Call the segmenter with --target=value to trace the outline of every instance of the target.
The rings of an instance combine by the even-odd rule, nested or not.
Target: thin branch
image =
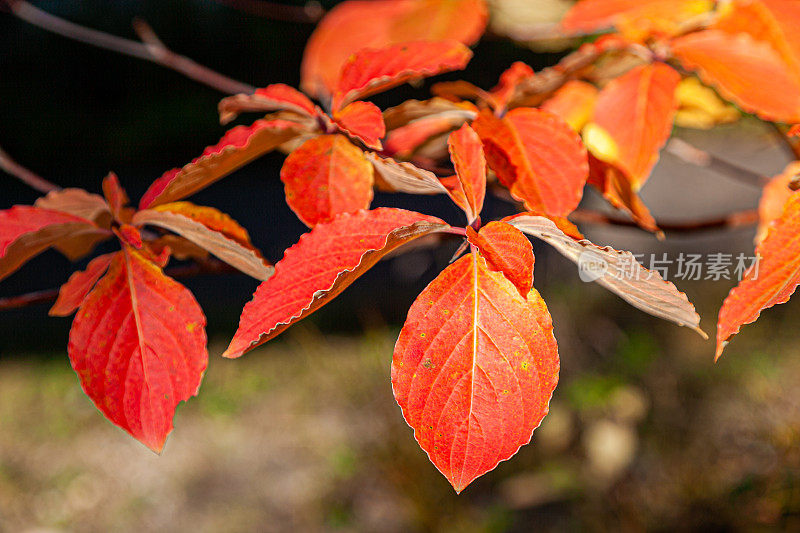
[[[266,1],[256,0],[216,0],[219,2],[233,8],[248,14],[286,22],[309,23],[316,23],[325,15],[325,11],[318,1],[309,1],[303,6],[289,5]]]
[[[44,194],[60,189],[60,187],[43,178],[14,161],[1,147],[0,149],[0,169],[15,177],[27,185]]]
[[[721,158],[701,149],[695,147],[683,140],[672,137],[666,146],[665,150],[675,156],[688,163],[711,170],[740,182],[756,187],[760,189],[770,181],[770,178],[764,176],[758,173]]]
[[[663,221],[657,221],[658,227],[665,232],[672,233],[694,233],[712,230],[731,229],[755,225],[759,219],[758,210],[746,210],[715,218],[675,222]],[[578,209],[569,216],[576,223],[583,223],[638,228],[637,224],[631,220],[607,215],[596,211],[584,209]]]
[[[238,272],[236,269],[224,262],[214,259],[210,259],[205,261],[178,266],[165,270],[165,274],[175,279],[184,279],[206,274],[214,274],[233,273]],[[41,303],[51,302],[57,299],[59,293],[59,289],[52,289],[48,290],[37,291],[15,296],[0,298],[0,311],[26,307],[30,305]]]
[[[134,27],[144,42],[139,42],[123,38],[76,24],[60,18],[38,8],[23,0],[0,0],[18,18],[40,28],[73,40],[140,59],[147,60],[178,72],[189,78],[227,94],[254,92],[255,87],[230,78],[201,65],[186,57],[172,52],[156,37],[152,29],[142,21],[134,21]]]

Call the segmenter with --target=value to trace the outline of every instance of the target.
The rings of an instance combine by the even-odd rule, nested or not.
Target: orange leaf
[[[170,170],[153,182],[141,199],[138,207],[142,209],[184,198],[201,190],[242,166],[271,151],[302,133],[297,123],[284,120],[258,120],[250,126],[237,126],[227,132],[217,145],[206,148],[202,155],[183,167]]]
[[[9,209],[0,211],[0,279],[3,279],[21,267],[24,263],[52,246],[76,239],[89,238],[92,246],[101,240],[108,238],[112,234],[107,230],[99,228],[89,221],[80,217],[66,213],[29,206],[15,206]]]
[[[659,152],[669,137],[678,104],[675,92],[681,77],[673,68],[661,63],[638,66],[605,86],[598,96],[592,122],[601,128],[615,143],[615,153],[610,160],[607,155],[598,153],[587,139],[587,144],[597,157],[618,166],[629,176],[635,190],[639,189],[646,181],[659,158]]]
[[[768,42],[779,54],[787,65],[796,75],[800,75],[800,36],[797,31],[800,20],[800,5],[794,0],[737,0],[722,10],[722,15],[710,28],[720,30],[729,34],[746,33],[758,41]]]
[[[489,269],[503,274],[518,290],[524,299],[532,289],[533,279],[534,257],[531,244],[527,237],[517,228],[501,221],[492,221],[477,232],[471,226],[466,229],[468,241],[478,249],[485,260]]]
[[[386,138],[385,147],[386,152],[400,158],[410,158],[420,147],[433,138],[453,130],[459,123],[463,123],[466,119],[459,117],[435,115],[429,118],[421,118],[391,131]]]
[[[309,117],[317,116],[317,107],[304,94],[285,84],[273,84],[264,88],[260,88],[251,94],[238,94],[222,99],[218,106],[221,124],[226,124],[232,121],[240,114],[246,112],[264,112],[282,110],[291,111]]]
[[[503,118],[498,118],[487,111],[482,112],[474,122],[472,126],[483,141],[487,161],[503,185],[507,187],[515,198],[524,202],[529,210],[542,212],[554,216],[565,216],[574,210],[580,201],[588,174],[588,167],[586,151],[576,133],[559,118],[545,111],[529,108],[515,108]]]
[[[302,88],[307,94],[326,100],[334,91],[343,65],[350,56],[365,47],[380,48],[403,42],[419,40],[456,40],[468,45],[476,42],[484,31],[488,15],[485,0],[376,0],[372,1],[348,1],[340,3],[323,18],[309,40],[304,55],[302,66]]]
[[[491,93],[495,110],[499,112],[503,111],[512,100],[519,84],[523,81],[534,76],[534,72],[532,68],[523,62],[517,61],[501,74],[498,85],[491,90]]]
[[[73,313],[80,305],[99,279],[106,272],[115,254],[105,254],[92,259],[87,266],[86,270],[73,273],[66,283],[60,288],[58,297],[55,303],[49,312],[49,316],[67,316]]]
[[[713,3],[705,0],[581,0],[567,13],[561,23],[566,32],[587,33],[618,26],[623,22],[635,20],[639,22],[640,29],[643,25],[652,30],[656,30],[660,33],[675,34],[680,28],[680,22],[688,20],[692,17],[713,8]]]
[[[584,126],[591,118],[594,112],[598,91],[594,85],[580,80],[570,80],[555,92],[552,97],[542,103],[541,108],[562,118],[575,132],[580,132]]]
[[[716,359],[718,359],[733,335],[737,334],[742,326],[756,321],[762,310],[787,302],[800,282],[800,240],[798,236],[800,229],[800,192],[795,192],[786,203],[781,216],[770,226],[764,239],[756,248],[756,254],[760,261],[746,272],[737,287],[733,288],[723,303],[718,317]]]
[[[172,420],[176,406],[197,393],[207,362],[205,318],[193,296],[186,288],[163,274],[159,268],[136,251],[127,247],[113,256],[108,272],[85,298],[73,322],[68,349],[70,360],[86,393],[107,418],[153,450],[159,453],[172,427]]]
[[[661,232],[650,212],[637,193],[625,172],[613,165],[600,160],[591,154],[589,156],[590,170],[590,176],[588,183],[598,189],[604,197],[613,207],[626,213],[643,229],[661,235]]]
[[[520,447],[530,441],[533,432],[547,413],[551,397],[558,380],[559,359],[550,316],[544,302],[534,289],[525,299],[502,274],[491,271],[478,254],[468,254],[448,267],[419,295],[412,306],[395,347],[392,365],[392,382],[394,394],[406,421],[414,430],[415,438],[437,468],[459,492],[475,479],[515,454]]]
[[[412,80],[430,76],[449,71],[463,69],[472,57],[472,52],[463,44],[457,41],[418,41],[401,43],[378,49],[365,48],[352,55],[344,65],[334,95],[333,106],[334,112],[352,102]]]
[[[434,232],[445,230],[448,226],[441,220],[417,213],[391,208],[381,208],[376,210],[342,214],[331,221],[318,224],[286,252],[282,260],[276,264],[274,275],[258,287],[251,302],[246,305],[241,316],[239,327],[224,356],[235,358],[278,335],[292,324],[316,311],[335,297],[389,252],[412,240]]]
[[[333,114],[333,121],[350,136],[363,142],[366,146],[375,150],[382,150],[381,140],[385,135],[386,131],[381,110],[371,102],[355,101]]]
[[[311,227],[320,222],[329,220],[338,214],[368,208],[373,198],[373,167],[365,157],[363,151],[352,144],[343,135],[324,135],[310,139],[287,157],[281,170],[281,179],[285,185],[286,199],[290,207],[305,224]]]
[[[486,191],[486,163],[480,138],[469,125],[464,124],[461,128],[449,135],[448,146],[451,158],[455,168],[459,186],[467,204],[466,212],[469,224],[473,222],[479,215],[482,210]]]
[[[763,188],[759,206],[759,223],[755,241],[757,244],[763,240],[767,232],[773,221],[777,220],[783,214],[784,206],[789,199],[793,194],[793,190],[789,187],[800,178],[800,161],[794,161],[789,164],[782,173],[772,178]]]
[[[715,87],[723,97],[735,103],[748,112],[754,113],[766,120],[792,123],[800,121],[800,81],[776,50],[766,42],[758,41],[743,33],[733,35],[717,30],[706,30],[681,37],[672,42],[672,53],[688,69],[695,70],[704,82]]]

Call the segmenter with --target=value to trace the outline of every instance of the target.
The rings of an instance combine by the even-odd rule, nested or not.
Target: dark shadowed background
[[[436,250],[422,249],[381,264],[319,313],[238,362],[219,358],[256,283],[240,274],[186,279],[209,317],[210,367],[199,397],[178,408],[175,432],[159,458],[104,420],[83,394],[65,356],[70,319],[47,318],[47,304],[0,313],[0,531],[285,530],[405,531],[654,530],[796,529],[800,527],[800,354],[796,303],[770,310],[758,324],[745,328],[718,365],[712,365],[713,347],[687,330],[644,315],[601,288],[579,282],[573,265],[536,243],[536,283],[553,313],[562,361],[561,381],[544,424],[520,453],[456,497],[414,441],[392,397],[388,372],[393,344],[411,301],[447,262],[459,242],[452,239]],[[115,170],[134,201],[163,171],[186,163],[222,136],[215,105],[223,95],[162,67],[54,36],[0,11],[0,145],[19,162],[60,185],[98,192],[103,175]],[[134,39],[131,20],[144,18],[171,49],[236,79],[259,87],[280,81],[297,87],[303,47],[314,25],[251,16],[214,1],[83,1],[33,2],[36,6],[80,24]],[[191,201],[220,208],[241,222],[268,258],[276,262],[305,229],[285,204],[278,175],[284,155],[270,154],[193,197]],[[673,220],[714,215],[755,206],[759,191],[665,156],[642,194],[657,218]],[[684,139],[768,176],[782,170],[787,158],[765,127],[748,119],[710,132],[676,131]],[[670,237],[665,244],[637,231],[583,227],[595,242],[644,253],[752,252],[752,230]],[[557,54],[539,54],[489,35],[478,45],[468,70],[435,79],[466,79],[488,89],[515,59],[539,69],[556,61]],[[59,286],[76,267],[55,252],[47,252],[1,283],[0,297]],[[712,333],[718,307],[733,282],[677,282],[696,304],[706,331]],[[375,204],[415,208],[458,223],[460,214],[442,198],[377,195]],[[32,203],[39,195],[9,176],[0,175],[0,208]],[[382,109],[411,97],[426,98],[427,85],[400,88],[374,99]],[[491,200],[484,219],[510,213],[509,205]]]

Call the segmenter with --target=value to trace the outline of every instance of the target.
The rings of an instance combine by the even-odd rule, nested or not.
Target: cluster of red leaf
[[[73,259],[87,256],[98,242],[116,236],[122,250],[97,257],[64,284],[50,314],[67,315],[78,309],[70,334],[69,357],[87,394],[110,420],[156,451],[163,448],[177,404],[196,394],[207,362],[204,315],[189,291],[163,273],[169,258],[204,260],[208,253],[262,282],[241,315],[239,327],[223,356],[237,358],[328,303],[385,255],[408,243],[436,233],[462,237],[459,256],[415,299],[395,348],[391,369],[394,394],[421,447],[458,492],[526,444],[546,413],[558,380],[559,356],[548,309],[533,285],[534,255],[529,236],[544,241],[577,264],[589,258],[604,265],[595,280],[641,310],[700,332],[699,317],[683,292],[637,263],[632,254],[589,243],[567,217],[579,206],[587,182],[647,231],[659,232],[658,225],[638,196],[671,132],[683,70],[692,71],[729,100],[764,119],[791,124],[800,120],[800,43],[791,30],[800,17],[797,4],[788,0],[736,0],[717,9],[708,0],[581,0],[561,23],[567,34],[617,30],[583,46],[555,67],[537,73],[523,63],[514,63],[488,91],[462,81],[436,84],[431,100],[412,100],[384,111],[364,98],[407,82],[465,67],[472,55],[468,47],[481,36],[488,16],[483,0],[354,0],[339,5],[322,21],[308,44],[302,68],[304,94],[282,83],[223,99],[218,108],[223,125],[244,113],[269,113],[248,126],[236,126],[195,160],[156,179],[134,210],[113,174],[103,181],[104,197],[73,189],[55,191],[35,203],[0,211],[0,279],[51,246]],[[275,148],[288,153],[281,172],[288,205],[310,229],[273,268],[252,245],[246,231],[221,211],[181,201]],[[787,300],[800,281],[800,246],[794,236],[800,220],[800,197],[792,191],[798,168],[792,167],[767,190],[762,207],[764,235],[757,250],[763,259],[757,279],[752,272],[728,297],[719,316],[717,354],[741,325],[755,320],[762,309]],[[465,227],[456,227],[430,215],[393,208],[370,209],[374,190],[447,195],[466,215]],[[480,217],[489,182],[523,207],[520,214],[483,225]],[[785,89],[777,92],[759,83],[764,78]]]

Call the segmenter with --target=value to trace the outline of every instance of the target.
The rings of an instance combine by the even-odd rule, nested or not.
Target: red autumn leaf
[[[661,63],[638,66],[605,86],[596,100],[593,122],[608,135],[614,144],[611,154],[594,152],[596,156],[621,168],[629,177],[636,191],[645,183],[659,157],[659,152],[669,137],[678,104],[675,92],[681,77],[673,68]],[[587,142],[592,150],[592,144]]]
[[[333,121],[351,137],[358,139],[368,147],[377,150],[382,150],[381,140],[385,135],[386,131],[381,110],[371,102],[355,101],[333,114]]]
[[[172,428],[172,421],[176,406],[197,393],[208,358],[206,349],[205,318],[193,296],[186,288],[163,274],[161,270],[137,251],[127,247],[115,254],[107,273],[84,300],[73,322],[68,349],[70,360],[86,393],[107,418],[158,453]]]
[[[111,235],[109,231],[98,227],[86,219],[66,213],[29,206],[15,206],[9,209],[0,211],[0,279],[7,277],[29,260],[49,248],[70,241],[76,243],[75,239],[87,239],[91,246]]]
[[[502,273],[507,279],[513,283],[523,298],[527,297],[533,283],[534,254],[531,244],[527,237],[517,228],[501,221],[492,221],[477,232],[471,227],[467,227],[467,240],[478,249],[491,270]]]
[[[800,161],[794,161],[789,164],[782,173],[772,178],[763,188],[758,210],[759,214],[759,222],[756,237],[756,244],[762,241],[773,221],[777,220],[782,214],[786,203],[794,192],[791,187],[794,184],[800,179]]]
[[[673,55],[688,69],[695,70],[705,83],[716,88],[722,96],[738,105],[746,111],[754,113],[766,120],[791,123],[800,121],[800,79],[790,68],[780,55],[769,43],[755,40],[744,32],[732,35],[719,30],[707,30],[686,35],[673,41],[671,46]]]
[[[555,92],[552,97],[542,103],[541,108],[560,117],[574,130],[578,133],[592,117],[599,92],[594,85],[580,80],[570,80]]]
[[[281,170],[281,179],[285,185],[286,199],[290,207],[305,224],[311,227],[320,222],[329,220],[338,214],[369,208],[373,195],[373,167],[365,157],[363,151],[352,144],[343,135],[324,135],[310,139],[288,156]]]
[[[448,226],[437,218],[395,208],[381,208],[375,210],[341,214],[332,221],[319,224],[286,251],[283,258],[276,266],[274,275],[258,287],[251,302],[246,305],[241,316],[239,327],[224,356],[234,358],[273,338],[297,321],[311,314],[334,298],[385,255],[405,243],[431,233],[445,230]]]
[[[201,156],[183,167],[170,170],[153,182],[141,199],[138,207],[142,209],[184,198],[201,190],[242,166],[274,149],[302,133],[297,123],[285,120],[258,120],[250,126],[237,126],[227,132],[217,145],[208,147]]]
[[[559,118],[545,111],[529,108],[515,108],[500,119],[487,111],[482,112],[471,125],[482,139],[487,161],[503,185],[507,187],[515,198],[524,202],[528,209],[554,216],[565,216],[572,212],[580,202],[588,173],[587,153],[576,133]]]
[[[534,289],[525,299],[502,274],[491,271],[477,254],[468,254],[448,267],[420,294],[412,306],[395,348],[392,365],[392,383],[395,397],[418,442],[433,463],[459,492],[475,479],[516,453],[519,448],[530,441],[533,432],[547,413],[551,397],[558,380],[559,360],[550,315],[543,300]]]
[[[48,313],[51,316],[67,316],[73,313],[80,305],[99,279],[104,275],[110,264],[114,254],[106,254],[97,257],[91,260],[84,271],[79,271],[72,274],[66,283],[60,288],[57,300]]]
[[[150,225],[170,230],[213,254],[218,258],[248,275],[260,280],[265,280],[272,274],[273,269],[249,243],[242,245],[237,240],[229,238],[226,234],[212,229],[197,220],[180,213],[163,210],[148,209],[139,211],[133,218],[133,222],[138,225]]]
[[[638,195],[631,181],[625,172],[611,164],[598,159],[593,155],[589,153],[590,175],[588,183],[598,189],[603,196],[613,207],[626,213],[643,229],[661,235],[661,232],[649,210]]]
[[[334,94],[333,105],[334,112],[350,103],[409,81],[449,71],[463,69],[472,57],[472,52],[463,44],[457,41],[421,41],[407,42],[377,49],[365,48],[352,55],[344,65]]]
[[[218,209],[206,206],[200,206],[187,201],[179,201],[160,205],[153,208],[154,211],[175,213],[189,218],[204,225],[209,229],[220,233],[242,245],[251,248],[255,250],[251,242],[249,234],[245,228],[243,227],[231,217]]]
[[[517,61],[501,74],[498,85],[491,90],[491,94],[496,112],[504,110],[512,99],[519,84],[523,81],[533,76],[534,72],[532,68],[523,62]]]
[[[348,1],[340,3],[325,16],[309,39],[304,55],[302,66],[302,88],[307,94],[326,100],[334,91],[343,65],[353,54],[366,47],[381,48],[398,43],[420,40],[456,40],[468,45],[476,42],[484,31],[488,15],[485,0],[375,0],[371,1]]]
[[[700,317],[686,296],[671,283],[663,279],[658,272],[645,269],[630,252],[619,251],[609,247],[600,247],[585,239],[577,239],[567,234],[553,221],[545,217],[524,213],[503,219],[508,223],[528,234],[543,240],[579,266],[582,279],[597,282],[616,294],[632,305],[649,314],[691,328],[705,339],[709,338],[699,327]],[[595,268],[585,270],[588,265]]]
[[[486,162],[483,151],[481,140],[472,128],[465,124],[458,130],[449,135],[448,146],[450,155],[456,171],[457,182],[466,202],[466,212],[469,223],[475,220],[482,210],[486,191]]]
[[[125,220],[123,209],[129,201],[127,194],[121,186],[118,178],[115,173],[111,172],[104,179],[102,183],[102,187],[105,198],[112,213],[117,220]]]
[[[762,311],[775,305],[787,302],[800,282],[800,239],[796,238],[800,230],[800,192],[795,192],[786,203],[782,214],[768,229],[765,238],[756,248],[758,263],[746,271],[738,286],[732,289],[723,304],[719,314],[717,328],[716,360],[718,359],[733,335],[737,334],[742,326],[756,321]]]
[[[246,112],[263,112],[283,110],[290,111],[309,117],[317,116],[317,108],[311,100],[299,91],[285,84],[273,84],[264,88],[260,88],[251,94],[238,94],[222,99],[218,106],[221,124],[226,124],[232,121],[240,114]]]
[[[665,30],[679,27],[679,23],[711,8],[713,3],[703,0],[580,0],[565,16],[560,25],[568,32],[586,33],[618,26],[625,20],[635,20],[645,23],[653,24],[655,29]]]

